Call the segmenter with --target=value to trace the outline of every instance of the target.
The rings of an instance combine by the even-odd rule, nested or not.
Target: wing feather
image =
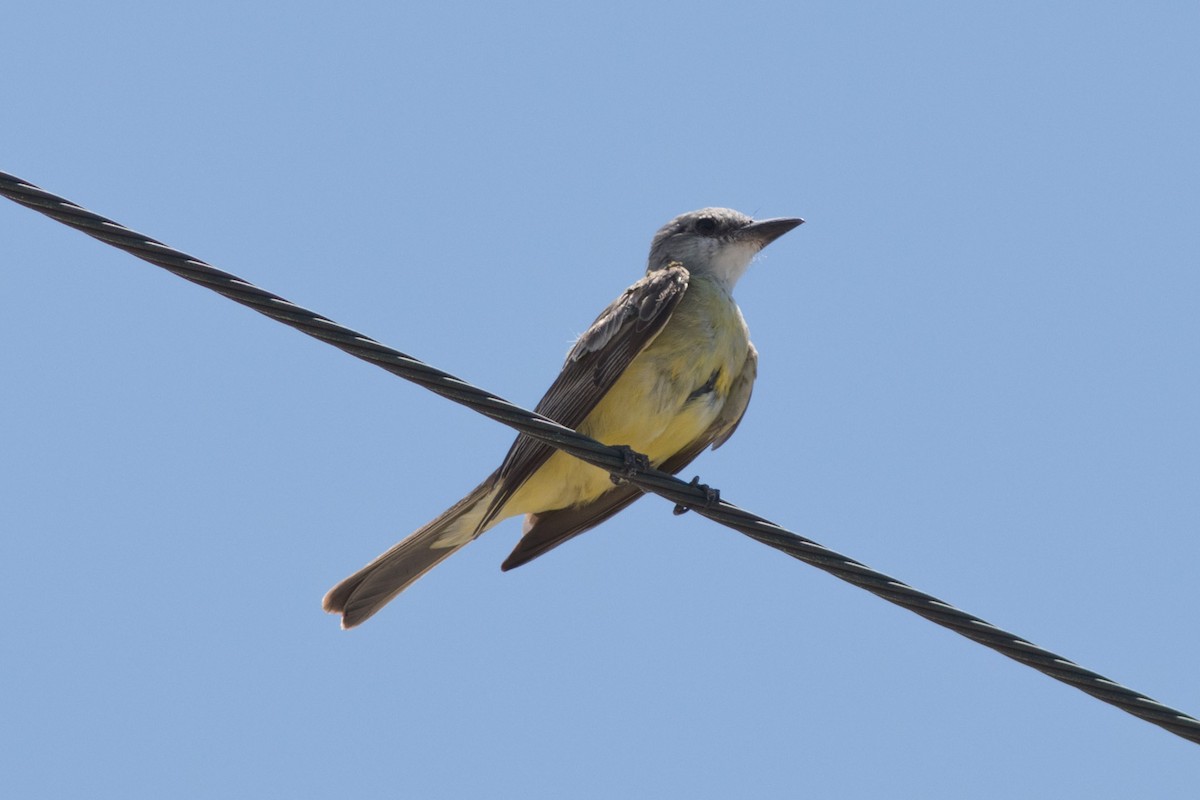
[[[611,517],[641,497],[643,492],[630,484],[621,484],[588,504],[530,515],[523,536],[501,567],[506,571],[522,565]],[[717,418],[701,437],[687,447],[664,461],[658,468],[673,475],[683,469],[711,444],[714,450],[725,443],[737,428],[748,407],[757,370],[757,353],[752,344],[746,360],[731,385],[730,393]]]
[[[536,407],[536,412],[570,428],[576,428],[598,403],[637,355],[652,342],[665,325],[688,286],[689,272],[680,264],[652,272],[634,284],[604,310],[569,352],[562,370]],[[515,491],[552,455],[555,449],[522,435],[515,440],[497,474],[499,488],[480,524],[480,530],[487,526]]]

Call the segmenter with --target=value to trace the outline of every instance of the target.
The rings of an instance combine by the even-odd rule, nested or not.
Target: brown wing
[[[630,484],[623,484],[610,490],[596,500],[586,505],[529,515],[524,534],[501,568],[506,571],[522,565],[575,536],[599,524],[620,511],[642,496],[643,492]],[[757,370],[757,354],[752,344],[749,353],[741,371],[732,383],[729,395],[718,417],[706,432],[688,447],[663,462],[658,468],[673,475],[683,469],[710,444],[716,449],[726,442],[738,426],[748,406]]]
[[[689,274],[681,264],[674,264],[664,269],[652,272],[634,284],[601,313],[592,325],[579,339],[568,355],[563,369],[536,407],[536,412],[570,428],[577,428],[633,360],[659,333],[687,289]],[[515,440],[497,474],[499,490],[480,524],[480,530],[491,522],[507,500],[555,452],[553,448],[522,435]]]

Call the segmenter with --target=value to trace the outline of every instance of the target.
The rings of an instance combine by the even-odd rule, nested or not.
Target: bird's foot
[[[616,485],[622,485],[627,482],[627,478],[632,477],[650,468],[649,460],[647,456],[625,445],[615,445],[614,448],[622,452],[623,464],[619,471],[610,472],[610,479]]]
[[[705,484],[700,483],[699,476],[694,476],[689,485],[697,488],[704,492],[705,496],[703,503],[705,508],[710,508],[716,505],[720,502],[720,491]],[[673,514],[677,515],[681,515],[690,510],[689,506],[682,504],[677,504],[673,510]]]

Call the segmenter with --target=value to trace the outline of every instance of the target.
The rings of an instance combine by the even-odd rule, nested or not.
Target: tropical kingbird
[[[650,464],[673,475],[708,447],[718,448],[732,435],[748,406],[758,358],[741,313],[730,292],[759,250],[803,222],[800,218],[754,219],[731,209],[709,208],[677,216],[658,231],[652,242],[646,274],[605,309],[571,349],[561,372],[535,409],[538,413],[609,445],[623,445],[646,456]],[[634,485],[615,481],[604,471],[521,434],[498,469],[459,502],[332,589],[323,600],[325,611],[341,614],[344,629],[362,623],[419,577],[503,519],[526,513],[522,538],[501,569],[518,567],[617,513],[643,494]]]

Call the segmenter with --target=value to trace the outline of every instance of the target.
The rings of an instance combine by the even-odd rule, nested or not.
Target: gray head
[[[660,270],[673,262],[680,262],[692,273],[712,276],[730,291],[758,252],[773,241],[802,223],[800,218],[779,218],[756,221],[738,211],[722,208],[706,208],[678,216],[660,229],[653,239],[649,255],[648,271]]]

